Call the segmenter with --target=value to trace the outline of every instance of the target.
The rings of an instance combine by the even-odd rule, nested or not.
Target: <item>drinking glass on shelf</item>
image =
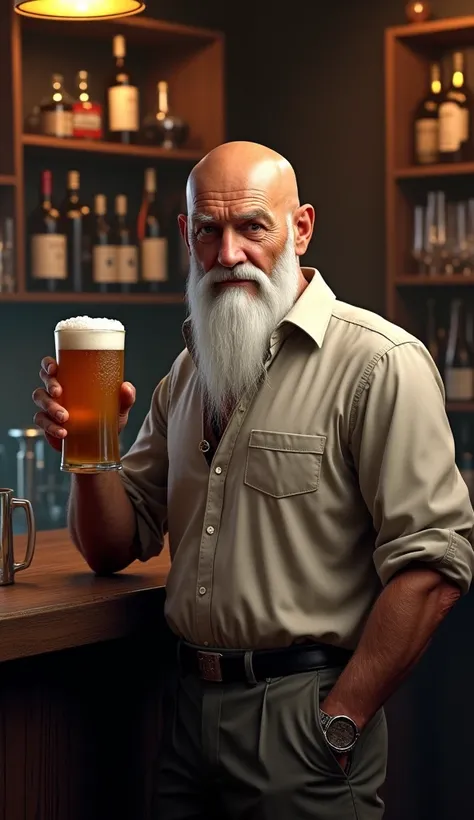
[[[411,256],[416,264],[416,272],[421,275],[425,273],[425,247],[424,236],[425,210],[424,206],[416,205],[414,211],[414,224],[413,243],[411,252]]]
[[[446,241],[442,252],[443,264],[443,273],[449,276],[459,273],[461,263],[460,256],[460,241],[459,230],[460,226],[458,210],[458,205],[461,203],[448,202],[446,208]]]
[[[443,272],[445,247],[446,243],[446,209],[445,196],[444,192],[428,192],[425,214],[424,247],[424,259],[425,273],[431,276],[438,275]]]
[[[466,254],[463,272],[463,275],[468,276],[474,275],[474,199],[469,199],[466,204]]]

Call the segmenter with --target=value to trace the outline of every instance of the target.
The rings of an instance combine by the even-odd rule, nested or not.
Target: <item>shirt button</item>
[[[199,589],[199,594],[201,595],[205,595],[207,590],[206,587],[202,586]]]
[[[213,526],[208,526],[206,530],[207,534],[210,535],[214,534],[215,530]]]
[[[215,468],[215,472],[217,475],[221,475],[222,471],[222,468],[218,466],[218,467]]]

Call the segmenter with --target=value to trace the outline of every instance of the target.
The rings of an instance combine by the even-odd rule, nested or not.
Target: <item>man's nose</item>
[[[240,237],[231,231],[224,231],[222,237],[218,258],[219,263],[224,267],[231,268],[240,263],[247,261],[247,257],[242,247]]]

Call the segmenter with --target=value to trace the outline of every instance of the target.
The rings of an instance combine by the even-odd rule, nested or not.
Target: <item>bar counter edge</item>
[[[169,569],[169,553],[166,547],[160,556],[145,563],[137,561],[121,572],[107,577],[98,577],[90,569],[72,542],[66,529],[38,532],[34,560],[28,569],[16,573],[14,584],[0,587],[0,662],[7,661],[126,637],[141,633],[162,620],[166,580]],[[18,535],[15,539],[15,561],[21,561],[26,545],[26,537]]]

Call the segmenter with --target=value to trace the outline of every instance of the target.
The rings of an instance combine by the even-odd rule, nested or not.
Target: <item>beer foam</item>
[[[119,320],[104,318],[94,318],[87,316],[77,316],[58,322],[55,328],[56,347],[60,350],[124,350],[125,327]]]

